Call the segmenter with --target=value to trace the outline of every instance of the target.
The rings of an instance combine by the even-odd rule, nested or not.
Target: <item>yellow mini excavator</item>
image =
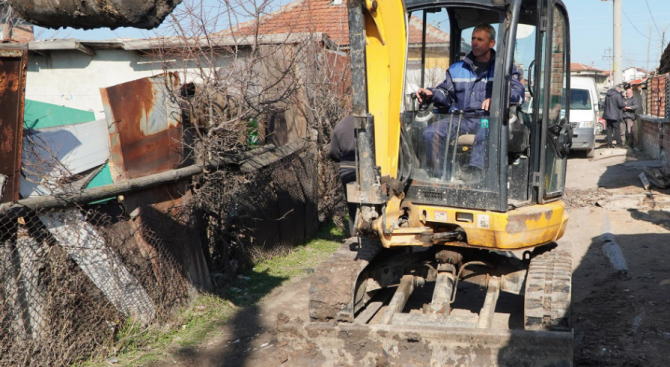
[[[569,319],[571,299],[571,250],[555,244],[565,231],[568,217],[561,199],[565,183],[566,163],[572,135],[566,103],[569,99],[570,34],[566,6],[558,0],[348,0],[348,9],[355,134],[357,141],[357,181],[347,187],[348,201],[358,204],[357,239],[349,241],[315,272],[310,288],[310,323],[283,327],[283,339],[293,350],[288,361],[298,366],[301,353],[313,366],[572,366],[572,335]],[[438,86],[448,69],[453,80],[464,77],[449,68],[470,54],[473,30],[482,23],[491,25],[496,32],[495,57],[487,80],[469,79],[469,83],[488,82],[489,110],[461,109],[415,97],[420,88]],[[524,86],[524,98],[511,99],[513,79]],[[466,95],[471,90],[460,90],[459,83],[445,93]]]

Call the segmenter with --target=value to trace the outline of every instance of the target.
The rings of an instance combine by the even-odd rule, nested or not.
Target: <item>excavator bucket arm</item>
[[[145,0],[141,1],[129,0],[112,1],[108,0],[62,0],[58,1],[42,0],[7,0],[10,6],[25,20],[31,24],[47,28],[71,27],[81,29],[91,29],[105,27],[113,29],[120,27],[130,27],[146,29],[153,29],[162,23],[166,16],[172,12],[176,6],[180,4],[182,0]]]

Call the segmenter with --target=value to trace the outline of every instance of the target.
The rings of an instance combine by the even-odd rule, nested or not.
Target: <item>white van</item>
[[[573,129],[573,137],[571,150],[577,150],[586,151],[587,158],[594,158],[596,129],[598,124],[599,111],[598,102],[599,100],[595,80],[589,77],[571,76],[571,101],[569,105],[570,109],[570,123]],[[531,98],[527,105],[525,102],[521,109],[527,113],[532,114],[532,107],[533,99]],[[565,110],[561,110],[561,117],[565,117]]]
[[[570,122],[573,129],[573,137],[571,150],[585,150],[588,158],[594,157],[596,129],[598,121],[598,95],[595,80],[589,77],[571,76],[571,100],[569,104],[570,112]]]

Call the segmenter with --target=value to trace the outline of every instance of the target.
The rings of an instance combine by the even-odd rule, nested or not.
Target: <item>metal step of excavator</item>
[[[458,328],[438,326],[419,326],[375,324],[362,325],[353,323],[310,323],[290,322],[279,327],[280,343],[291,351],[288,366],[316,365],[325,367],[334,366],[466,366],[470,367],[515,366],[572,367],[572,332],[560,332],[494,329]]]

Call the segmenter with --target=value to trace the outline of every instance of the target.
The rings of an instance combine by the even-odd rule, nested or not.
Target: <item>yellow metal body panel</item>
[[[403,2],[399,0],[379,0],[377,10],[366,14],[366,32],[367,44],[366,48],[368,95],[368,110],[375,118],[375,146],[376,164],[381,167],[381,174],[397,178],[398,161],[400,145],[400,112],[403,88],[407,45],[406,26],[406,15]]]
[[[433,228],[443,224],[450,224],[457,225],[465,231],[467,238],[467,243],[445,243],[449,245],[496,249],[501,250],[516,250],[534,247],[554,242],[561,238],[564,234],[568,219],[568,215],[562,201],[520,208],[504,213],[424,205],[412,205],[413,217],[410,228],[404,228],[391,231],[390,235],[382,236],[383,246],[388,247],[419,245],[428,246],[433,244],[425,240],[427,227]],[[414,233],[415,237],[408,238],[409,233]],[[389,217],[394,218],[387,213],[387,222]]]

